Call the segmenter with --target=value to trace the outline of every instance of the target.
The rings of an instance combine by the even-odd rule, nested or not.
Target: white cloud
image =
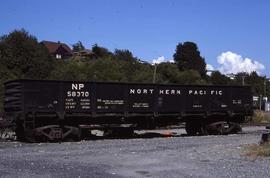
[[[159,64],[163,62],[169,62],[173,63],[175,61],[166,59],[165,58],[164,56],[161,56],[159,57],[158,58],[153,60],[152,63],[155,64]]]
[[[211,75],[211,74],[214,69],[214,67],[210,64],[206,64],[207,75]]]
[[[225,74],[229,74],[233,73],[234,74],[240,72],[245,72],[250,73],[254,71],[255,71],[258,73],[266,68],[265,67],[265,66],[257,61],[247,58],[243,58],[241,55],[234,53],[230,51],[226,51],[228,52],[224,52],[219,56],[217,57],[217,61],[220,66],[218,69],[221,73]]]

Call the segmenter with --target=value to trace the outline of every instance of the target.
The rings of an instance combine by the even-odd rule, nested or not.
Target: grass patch
[[[255,109],[254,114],[252,118],[251,123],[270,123],[270,114],[269,112],[259,111],[261,110],[256,110]]]
[[[270,143],[266,143],[264,144],[253,144],[248,146],[247,149],[248,151],[243,155],[249,156],[255,158],[257,158],[259,156],[269,157],[270,155]]]
[[[259,144],[252,144],[245,147],[246,152],[242,155],[247,156],[248,156],[251,158],[255,159],[260,156],[266,157],[270,157],[270,141],[262,144],[258,143]],[[270,125],[270,112],[266,112],[259,110],[255,110],[251,120],[252,121],[248,121],[253,124],[257,124]]]

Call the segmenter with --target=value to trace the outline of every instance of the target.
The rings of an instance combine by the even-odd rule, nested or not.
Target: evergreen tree
[[[73,52],[78,52],[84,50],[85,50],[85,48],[81,41],[79,41],[71,46],[73,47],[72,51],[73,49]]]
[[[196,44],[192,42],[184,42],[183,44],[181,43],[178,44],[174,55],[174,60],[177,64],[178,67],[180,71],[189,70],[194,70],[198,71],[201,76],[206,76],[206,65],[205,61],[203,57],[201,57],[200,52]]]

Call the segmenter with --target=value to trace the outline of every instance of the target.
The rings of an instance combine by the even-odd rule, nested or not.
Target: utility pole
[[[264,97],[266,97],[266,79],[264,79]]]
[[[156,75],[157,65],[155,62],[154,67],[153,79],[153,83],[155,83],[156,79]]]
[[[259,109],[262,110],[262,95],[260,95],[259,100]]]

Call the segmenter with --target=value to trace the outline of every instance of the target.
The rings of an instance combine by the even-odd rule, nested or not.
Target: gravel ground
[[[31,144],[16,142],[0,142],[0,176],[5,177],[159,177],[163,178],[184,177],[211,177],[215,178],[220,177],[252,177],[261,178],[270,177],[270,158],[265,158],[259,157],[255,159],[245,156],[246,146],[253,143],[258,143],[262,132],[264,132],[264,127],[245,127],[242,134],[223,136],[199,136],[189,137],[183,136],[160,138],[107,139],[76,142]],[[185,133],[182,129],[176,130],[172,132]]]

